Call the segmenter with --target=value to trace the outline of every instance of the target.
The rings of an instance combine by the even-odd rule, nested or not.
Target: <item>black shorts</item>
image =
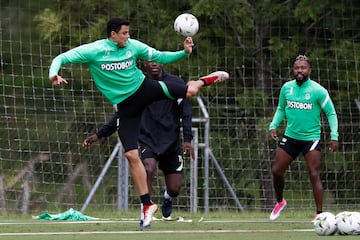
[[[144,108],[153,102],[164,99],[169,99],[165,94],[162,88],[157,80],[153,80],[145,79],[142,84],[136,92],[131,96],[122,102],[117,105],[117,118],[119,119],[118,134],[125,151],[133,150],[138,148],[138,138],[140,131],[141,118]],[[186,98],[187,87],[184,83],[172,82],[165,82],[165,83],[172,97],[176,98]]]
[[[279,143],[279,147],[281,148],[286,152],[294,159],[298,156],[301,151],[304,156],[307,152],[314,150],[318,150],[319,151],[321,150],[320,146],[320,142],[319,140],[307,141],[298,140],[285,136],[284,136]]]
[[[154,158],[158,162],[158,166],[163,172],[165,176],[169,174],[176,173],[182,173],[183,167],[183,159],[181,154],[180,154],[178,149],[173,149],[175,150],[162,154],[157,154],[153,152],[151,148],[147,146],[142,144],[139,148],[140,153],[140,157],[142,160],[146,158]]]

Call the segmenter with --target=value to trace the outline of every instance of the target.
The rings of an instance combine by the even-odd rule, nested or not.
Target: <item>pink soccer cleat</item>
[[[270,220],[273,221],[277,219],[280,215],[281,211],[286,207],[287,203],[285,199],[283,198],[281,202],[277,202],[270,216]]]

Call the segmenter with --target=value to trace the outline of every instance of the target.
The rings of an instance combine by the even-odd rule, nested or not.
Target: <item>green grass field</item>
[[[138,216],[135,212],[119,213],[106,216],[100,216],[105,220],[95,221],[79,221],[75,222],[65,221],[46,221],[34,220],[29,216],[20,216],[16,215],[0,216],[0,240],[15,239],[28,240],[32,239],[41,240],[88,240],[99,239],[103,240],[122,239],[169,239],[173,240],[182,239],[207,239],[230,239],[253,240],[263,239],[270,240],[287,239],[296,240],[329,238],[333,240],[338,239],[359,239],[359,236],[343,236],[337,235],[326,237],[317,235],[313,230],[311,222],[313,215],[309,212],[302,212],[284,211],[278,221],[272,222],[268,221],[268,213],[253,212],[239,213],[227,213],[221,212],[205,214],[174,213],[173,216],[182,216],[185,222],[167,221],[153,221],[151,230],[143,231],[140,230],[138,220],[134,217]],[[95,213],[87,215],[98,217]]]

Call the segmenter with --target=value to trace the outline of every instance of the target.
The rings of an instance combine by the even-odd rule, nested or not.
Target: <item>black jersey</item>
[[[173,151],[174,149],[179,147],[180,141],[180,128],[183,127],[183,135],[184,141],[189,142],[193,139],[191,128],[192,126],[192,107],[189,99],[181,99],[173,100],[167,99],[154,102],[146,107],[142,114],[140,134],[138,140],[140,144],[144,144],[151,148],[154,153],[159,154],[163,154],[169,151]],[[117,130],[118,123],[116,114],[114,114],[113,118],[107,123],[96,133],[99,138],[109,136]],[[165,82],[170,81],[177,81],[180,83],[185,84],[185,82],[180,78],[174,75],[164,72],[161,79],[157,79]]]
[[[180,129],[182,123],[184,141],[190,142],[192,139],[191,125],[192,111],[190,99],[179,99],[177,100],[160,100],[149,105],[144,111],[142,115],[141,128],[139,138],[139,143],[144,144],[151,148],[154,153],[159,154],[163,154],[178,147],[180,143]],[[185,84],[181,78],[167,73],[164,73],[161,80],[165,82],[170,81],[177,81]]]

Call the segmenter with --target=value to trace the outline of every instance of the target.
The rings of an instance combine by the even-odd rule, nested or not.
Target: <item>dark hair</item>
[[[306,61],[307,62],[309,66],[311,66],[310,61],[308,57],[304,55],[298,55],[295,60],[294,62],[299,61]]]
[[[118,32],[121,28],[122,25],[130,26],[130,22],[124,19],[118,18],[113,18],[109,20],[107,24],[107,37],[110,37],[112,31]]]

